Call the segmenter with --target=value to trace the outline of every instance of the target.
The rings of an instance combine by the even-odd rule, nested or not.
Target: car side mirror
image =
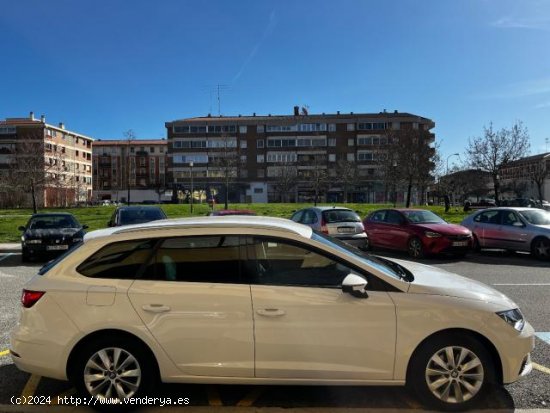
[[[82,229],[84,229],[84,230],[89,228],[89,226],[88,225],[84,225],[83,224]]]
[[[26,227],[24,226],[20,226],[19,225],[18,230],[23,232],[26,231]]]
[[[342,283],[342,291],[350,294],[355,297],[360,298],[367,298],[368,296],[366,289],[368,283],[364,278],[356,274],[350,273],[344,279]]]

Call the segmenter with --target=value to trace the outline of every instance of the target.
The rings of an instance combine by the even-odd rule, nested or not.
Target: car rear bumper
[[[349,244],[359,248],[363,248],[366,245],[368,238],[366,233],[360,233],[362,234],[348,235],[331,235],[331,236]]]

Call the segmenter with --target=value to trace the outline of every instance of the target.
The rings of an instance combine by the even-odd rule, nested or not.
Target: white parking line
[[[498,286],[550,286],[550,283],[496,283],[494,284],[491,285]]]
[[[550,344],[550,332],[536,332],[535,334],[538,338],[542,340],[548,344]]]
[[[13,253],[9,253],[4,256],[0,257],[0,262],[9,257],[12,255],[14,255]]]

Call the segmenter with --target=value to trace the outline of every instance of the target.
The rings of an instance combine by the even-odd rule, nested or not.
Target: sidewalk
[[[21,252],[21,244],[19,243],[0,243],[0,254],[5,253],[17,253]]]

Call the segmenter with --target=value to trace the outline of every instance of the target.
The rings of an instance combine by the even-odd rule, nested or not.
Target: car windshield
[[[550,213],[545,211],[539,210],[527,210],[523,211],[519,211],[520,215],[524,218],[530,223],[534,225],[550,225]]]
[[[440,217],[434,213],[430,211],[418,210],[412,210],[408,211],[401,211],[411,223],[430,223],[445,224],[446,222]]]
[[[143,223],[158,220],[165,219],[166,217],[162,210],[155,208],[151,208],[149,209],[122,209],[120,212],[120,224],[125,225]]]
[[[386,259],[382,259],[364,252],[355,247],[341,241],[336,238],[331,237],[317,231],[313,231],[311,238],[313,240],[329,246],[347,255],[350,255],[358,259],[367,265],[374,268],[379,271],[394,278],[407,281],[412,281],[413,277],[410,272],[398,264]]]
[[[31,219],[28,228],[32,230],[48,229],[71,228],[80,228],[79,224],[73,217],[69,215],[65,216],[53,215],[43,215],[45,216],[34,217]]]
[[[323,211],[322,215],[325,222],[331,224],[329,223],[350,222],[361,222],[360,218],[354,211],[342,209],[334,209],[332,210]]]

